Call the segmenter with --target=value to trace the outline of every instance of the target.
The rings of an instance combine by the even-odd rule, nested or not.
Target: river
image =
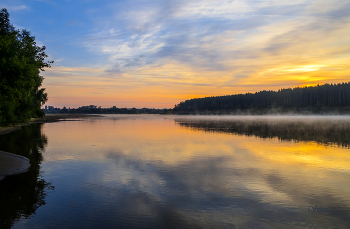
[[[41,124],[31,124],[11,133],[0,135],[0,150],[24,156],[30,159],[31,167],[27,173],[7,177],[0,182],[0,228],[350,228],[350,116],[181,116],[159,115],[107,115],[103,117],[95,117]]]

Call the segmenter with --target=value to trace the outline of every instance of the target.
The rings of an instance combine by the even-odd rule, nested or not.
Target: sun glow
[[[308,65],[306,66],[297,66],[296,68],[284,70],[284,71],[291,72],[307,72],[316,71],[323,67],[327,66],[325,65]]]

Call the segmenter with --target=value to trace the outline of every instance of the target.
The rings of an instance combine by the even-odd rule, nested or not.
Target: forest
[[[48,57],[45,53],[45,46],[36,46],[35,37],[31,35],[29,31],[25,30],[19,31],[14,28],[9,19],[9,12],[4,8],[0,10],[0,126],[4,126],[27,122],[30,118],[41,117],[45,115],[41,108],[48,98],[44,88],[40,88],[44,78],[39,74],[45,68],[50,67],[51,61],[45,62],[44,60]]]
[[[65,114],[165,114],[169,113],[169,109],[165,109],[145,108],[140,109],[134,108],[118,108],[114,106],[110,108],[101,108],[101,106],[98,107],[94,105],[90,105],[88,106],[84,106],[77,108],[72,108],[72,109],[64,107],[61,109],[62,108],[57,108],[50,106],[45,106],[44,110],[45,114],[60,114],[58,113]]]
[[[174,112],[180,114],[185,114],[204,113],[211,114],[216,113],[221,114],[261,114],[294,112],[301,113],[336,113],[341,114],[350,113],[350,82],[347,83],[329,84],[305,87],[298,87],[285,89],[281,89],[277,91],[263,91],[252,93],[229,95],[190,99],[179,103],[173,109]]]

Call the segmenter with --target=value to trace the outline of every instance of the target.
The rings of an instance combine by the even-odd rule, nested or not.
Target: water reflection
[[[47,144],[47,137],[42,132],[42,124],[33,124],[31,125],[25,126],[20,130],[4,135],[0,135],[0,150],[27,157],[30,161],[31,166],[27,172],[19,175],[11,176],[7,177],[0,182],[0,228],[11,228],[14,222],[23,217],[27,218],[34,214],[39,207],[45,204],[45,197],[48,190],[54,190],[52,185],[41,178],[40,169],[40,165],[43,159],[41,152]]]
[[[107,186],[123,187],[124,192],[118,193],[121,202],[125,202],[132,208],[126,208],[138,217],[146,214],[149,218],[164,217],[160,212],[177,212],[177,215],[165,215],[174,222],[180,218],[196,224],[200,227],[229,228],[236,226],[242,228],[264,228],[274,224],[278,229],[281,225],[298,226],[306,228],[318,225],[318,221],[322,218],[324,223],[320,228],[332,226],[339,228],[346,228],[349,224],[350,211],[348,194],[349,186],[331,180],[331,176],[337,176],[338,180],[345,181],[349,179],[349,174],[322,170],[318,169],[312,170],[305,169],[303,165],[289,164],[283,164],[277,165],[270,161],[264,160],[256,161],[253,155],[247,155],[245,159],[236,154],[231,157],[221,155],[209,157],[198,157],[178,165],[171,165],[158,162],[139,160],[130,156],[116,152],[111,152],[107,157],[116,163],[115,167],[109,169],[103,180],[111,182]],[[332,208],[332,213],[319,215],[308,212],[307,207],[317,205]],[[190,228],[185,224],[181,224],[182,228]],[[257,162],[250,163],[247,159]],[[102,193],[101,189],[96,192]]]
[[[350,145],[350,122],[348,119],[333,117],[324,118],[320,117],[305,117],[301,118],[295,117],[286,118],[276,117],[269,117],[256,119],[241,117],[243,118],[229,119],[194,119],[179,119],[175,120],[177,124],[184,127],[211,132],[231,133],[235,134],[251,136],[252,135],[264,138],[272,138],[276,137],[281,140],[309,141],[313,141],[324,144],[331,144],[349,147]]]
[[[244,134],[227,134],[221,131],[215,130],[217,121],[219,130],[224,128],[220,123],[229,121],[220,118],[165,116],[128,116],[112,115],[105,118],[89,119],[79,122],[62,122],[45,124],[43,131],[49,137],[50,141],[45,150],[45,159],[41,166],[46,180],[51,180],[55,185],[55,192],[46,197],[47,205],[38,208],[35,219],[21,220],[13,227],[45,228],[221,228],[350,228],[350,199],[348,194],[350,189],[350,150],[345,147],[336,147],[305,140],[299,141],[281,141],[274,137],[261,138]],[[331,208],[331,212],[309,212],[309,206]],[[190,125],[202,122],[211,127],[210,132],[203,127],[195,128]]]

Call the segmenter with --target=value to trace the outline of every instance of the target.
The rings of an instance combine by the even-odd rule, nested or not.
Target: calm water
[[[100,118],[91,118],[25,126],[22,130],[0,136],[0,149],[28,157],[32,165],[27,173],[6,178],[0,182],[0,228],[281,228],[350,228],[350,117],[221,117],[207,116],[203,117],[132,115],[111,115]]]

